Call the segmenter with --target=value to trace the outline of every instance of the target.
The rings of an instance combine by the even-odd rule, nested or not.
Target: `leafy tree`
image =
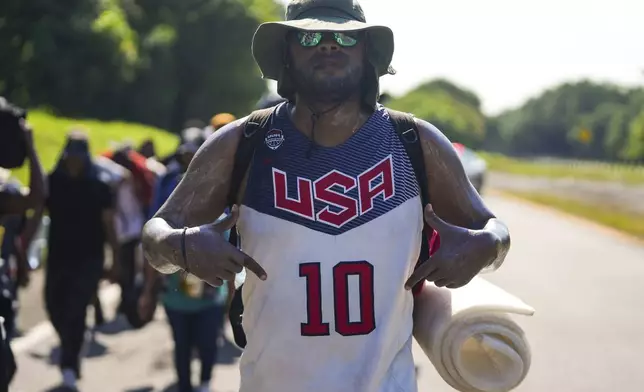
[[[635,161],[644,161],[644,107],[641,112],[629,122],[627,141],[620,154],[623,159]]]
[[[0,93],[20,105],[29,107],[44,106],[56,113],[68,116],[141,122],[178,131],[188,118],[199,118],[206,121],[215,113],[225,111],[240,115],[245,114],[266,88],[249,50],[253,33],[260,22],[280,17],[281,6],[269,0],[66,0],[62,3],[45,0],[6,0],[0,3],[0,49],[4,55],[0,66]]]
[[[445,80],[439,79],[422,84],[418,87],[403,96],[392,99],[387,105],[394,109],[406,111],[437,126],[450,140],[472,146],[479,146],[485,138],[485,118],[479,109],[480,101],[476,95]]]
[[[610,111],[628,103],[631,94],[621,88],[606,84],[597,84],[586,81],[575,83],[567,83],[547,91],[540,96],[527,101],[521,108],[501,114],[497,119],[500,135],[511,148],[512,153],[536,155],[574,156],[580,154],[592,153],[593,147],[580,148],[578,136],[581,129],[589,131],[588,127],[592,125],[591,137],[593,146],[605,139],[605,126],[608,122]],[[606,104],[615,104],[611,106],[598,107]]]

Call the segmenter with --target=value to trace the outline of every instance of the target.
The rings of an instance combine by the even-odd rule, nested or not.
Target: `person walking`
[[[60,159],[49,177],[49,195],[45,204],[51,220],[48,236],[48,254],[45,277],[45,301],[50,320],[60,340],[61,346],[60,366],[63,380],[63,387],[69,390],[76,390],[77,380],[81,378],[80,355],[86,331],[86,311],[97,290],[98,284],[103,275],[104,257],[104,243],[109,243],[113,256],[111,276],[116,276],[119,265],[119,246],[114,228],[114,196],[108,184],[102,181],[97,174],[98,170],[90,157],[88,140],[84,134],[72,131],[69,135]]]
[[[164,287],[161,299],[172,333],[174,344],[174,360],[179,392],[194,392],[191,380],[191,365],[193,349],[197,351],[201,366],[199,392],[210,391],[213,368],[216,361],[218,344],[223,332],[223,323],[225,316],[225,307],[229,293],[227,284],[217,287],[213,287],[191,274],[179,272],[164,277]],[[187,142],[178,147],[177,155],[179,166],[160,179],[155,189],[153,201],[153,211],[156,212],[170,195],[181,179],[200,144]],[[146,263],[147,273],[145,286],[139,302],[141,310],[141,318],[148,319],[155,298],[156,284],[159,274]]]
[[[3,137],[0,152],[0,187],[0,392],[6,392],[17,369],[10,342],[15,332],[15,327],[18,293],[18,285],[27,284],[29,271],[26,258],[26,251],[38,227],[46,195],[45,181],[39,158],[36,151],[31,127],[26,120],[26,111],[11,104],[0,96],[0,133]],[[6,170],[18,167],[22,162],[29,161],[29,188],[22,188],[10,180],[10,173]],[[33,211],[28,219],[29,211]],[[21,144],[24,148],[21,152]]]
[[[510,248],[509,228],[493,214],[470,183],[452,143],[436,127],[409,114],[394,111],[378,103],[379,77],[395,73],[391,65],[394,49],[393,32],[387,26],[368,24],[358,0],[292,0],[287,5],[285,21],[263,23],[255,32],[251,49],[264,77],[278,81],[278,93],[289,101],[221,127],[199,150],[181,182],[153,219],[145,224],[142,241],[147,260],[162,274],[183,270],[216,286],[231,280],[246,267],[247,273],[241,292],[244,307],[242,324],[247,340],[240,362],[241,392],[361,391],[386,392],[414,392],[418,391],[412,351],[415,295],[427,279],[440,287],[459,288],[471,281],[482,269],[501,266]],[[430,257],[427,245],[429,227],[440,233],[440,249]],[[227,242],[222,232],[235,225],[241,246]],[[221,222],[212,224],[230,206],[232,212]]]

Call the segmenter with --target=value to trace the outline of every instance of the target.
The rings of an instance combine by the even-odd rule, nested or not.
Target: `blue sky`
[[[424,80],[439,77],[444,77],[477,93],[482,99],[484,112],[493,114],[519,105],[527,99],[560,82],[585,78],[628,86],[644,86],[644,0],[367,0],[361,2],[369,23],[388,25],[394,31],[396,50],[393,63],[399,74],[385,77],[380,80],[383,90],[396,94],[402,94]]]

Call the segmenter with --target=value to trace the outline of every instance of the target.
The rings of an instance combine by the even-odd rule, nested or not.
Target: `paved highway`
[[[540,207],[493,195],[486,198],[494,211],[509,224],[513,235],[513,248],[503,268],[486,278],[523,299],[538,310],[534,317],[517,319],[525,329],[532,345],[533,361],[531,372],[516,392],[588,392],[603,391],[638,392],[644,389],[644,367],[641,360],[644,341],[644,244],[602,228]],[[172,370],[171,343],[162,312],[158,312],[157,320],[142,331],[118,331],[118,322],[108,326],[107,331],[97,333],[84,364],[81,390],[85,392],[138,392],[171,391],[174,377]],[[56,355],[56,342],[46,325],[41,325],[18,341],[19,351],[17,355],[20,368],[12,390],[18,392],[49,391],[59,381],[57,369],[50,364],[51,357]],[[220,392],[236,391],[238,376],[235,365],[239,352],[228,343],[220,355],[222,364],[217,368],[213,382],[214,390]],[[419,391],[444,392],[452,391],[437,375],[420,350],[416,349],[419,372]],[[116,295],[104,291],[105,302],[110,302]]]

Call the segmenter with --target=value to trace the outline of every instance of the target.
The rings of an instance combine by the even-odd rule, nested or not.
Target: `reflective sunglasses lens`
[[[340,45],[344,47],[350,47],[355,46],[358,42],[357,38],[354,36],[349,35],[345,33],[334,33],[334,38],[336,42]]]
[[[315,47],[321,42],[322,38],[322,33],[316,32],[299,32],[298,37],[300,45],[304,47]]]

